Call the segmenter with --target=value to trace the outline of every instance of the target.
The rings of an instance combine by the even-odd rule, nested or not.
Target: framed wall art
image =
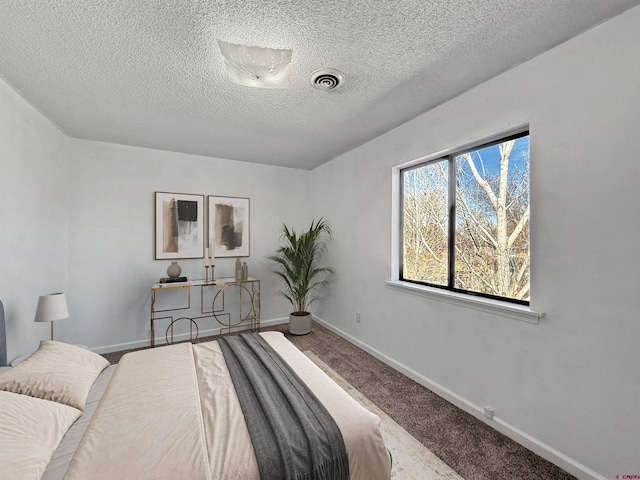
[[[208,196],[209,235],[210,249],[213,245],[215,257],[246,257],[250,255],[250,198]]]
[[[164,259],[176,259],[199,258],[204,258],[205,232],[204,195],[200,195],[160,192],[155,192],[155,258],[159,260]]]

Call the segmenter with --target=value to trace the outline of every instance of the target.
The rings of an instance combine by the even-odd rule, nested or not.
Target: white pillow
[[[74,407],[83,411],[89,390],[97,377],[109,364],[105,358],[86,349],[55,341],[43,340],[40,344],[39,349],[19,364],[8,371],[0,374],[0,390],[16,393],[53,401]]]
[[[1,471],[0,476],[4,479],[37,479],[41,478],[54,451],[69,428],[82,413],[80,410],[58,403],[4,391],[0,391],[0,461]]]

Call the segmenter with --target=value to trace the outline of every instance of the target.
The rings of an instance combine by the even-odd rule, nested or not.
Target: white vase
[[[170,265],[167,269],[167,274],[169,278],[176,278],[180,276],[181,272],[181,268],[176,261],[172,261]]]

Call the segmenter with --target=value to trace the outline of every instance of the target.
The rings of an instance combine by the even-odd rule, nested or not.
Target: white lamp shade
[[[69,318],[69,313],[67,305],[66,298],[64,293],[53,293],[45,295],[39,297],[35,318],[35,322],[46,322]]]
[[[218,41],[219,47],[224,59],[230,81],[236,84],[251,87],[274,89],[286,89],[289,85],[289,69],[292,58],[292,50],[286,49],[275,49],[241,45]]]

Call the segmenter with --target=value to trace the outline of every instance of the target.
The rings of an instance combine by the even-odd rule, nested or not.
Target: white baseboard
[[[496,416],[491,421],[484,416],[483,407],[475,404],[443,386],[433,381],[356,338],[314,315],[314,320],[328,329],[344,338],[405,375],[465,411],[547,460],[582,480],[607,480],[607,478],[589,468]]]
[[[109,345],[93,347],[89,350],[99,354],[108,353],[116,351],[127,350],[150,346],[150,339],[136,341]],[[282,324],[289,322],[289,317],[284,317],[259,322],[262,327]],[[220,334],[222,327],[204,330],[200,330],[198,337],[201,338]],[[174,341],[184,341],[189,339],[189,334],[187,333],[174,335]],[[165,345],[166,343],[164,336],[156,336],[155,341],[156,345]]]

